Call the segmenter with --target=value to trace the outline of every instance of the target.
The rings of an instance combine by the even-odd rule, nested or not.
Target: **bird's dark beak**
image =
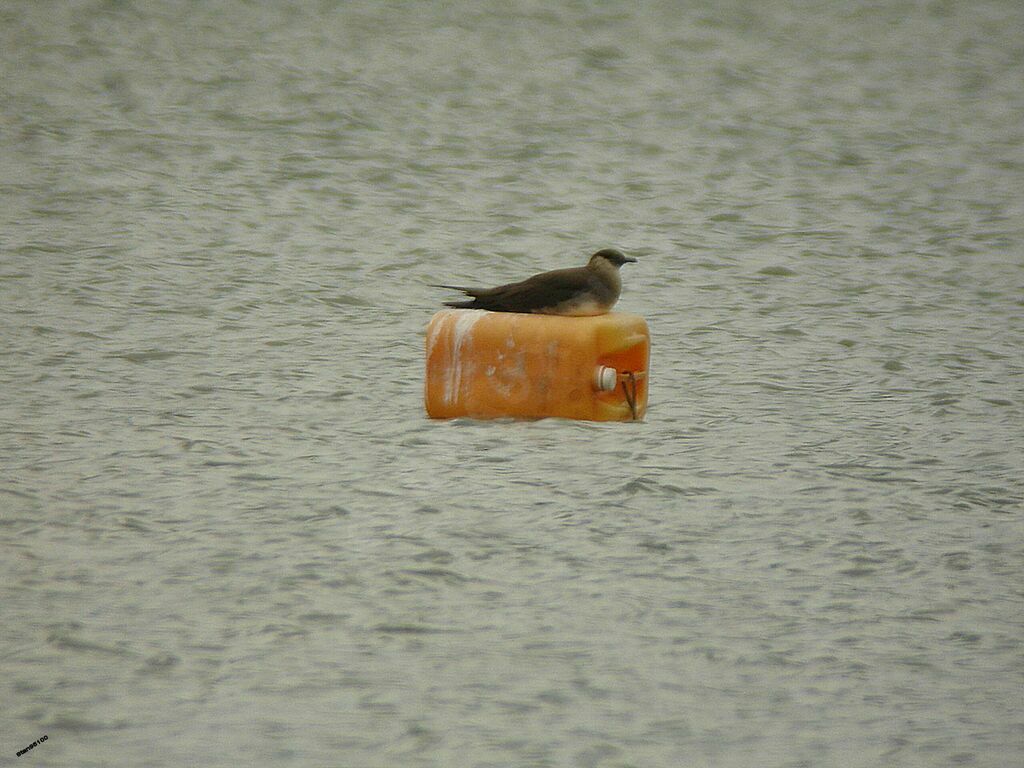
[[[633,263],[637,263],[637,259],[633,257],[624,256],[623,258],[624,262]]]

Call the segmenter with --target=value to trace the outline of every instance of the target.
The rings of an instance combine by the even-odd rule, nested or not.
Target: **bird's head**
[[[599,251],[592,255],[590,262],[591,266],[599,265],[602,261],[616,268],[620,267],[626,263],[635,263],[637,259],[625,255],[619,250],[612,248],[606,248]]]

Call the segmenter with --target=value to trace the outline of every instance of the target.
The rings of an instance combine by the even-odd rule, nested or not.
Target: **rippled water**
[[[0,13],[0,326],[0,462],[2,744],[8,757],[47,734],[25,759],[34,765],[737,766],[1017,765],[1024,756],[1024,655],[1024,311],[1024,11],[1017,2],[766,3],[238,3],[183,5],[136,2],[6,3]],[[431,281],[497,283],[575,263],[608,245],[640,258],[625,268],[621,309],[643,315],[652,329],[651,404],[644,424],[429,422],[421,408],[423,327],[444,296]]]

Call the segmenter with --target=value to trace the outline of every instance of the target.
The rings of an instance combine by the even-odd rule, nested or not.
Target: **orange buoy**
[[[599,421],[640,420],[646,411],[648,391],[649,331],[642,317],[616,313],[579,317],[458,309],[437,311],[427,327],[426,341],[425,407],[430,418],[556,417]]]

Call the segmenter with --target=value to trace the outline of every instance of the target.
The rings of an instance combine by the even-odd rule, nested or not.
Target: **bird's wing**
[[[492,307],[522,312],[526,312],[553,307],[576,296],[583,289],[589,287],[590,275],[586,268],[569,268],[536,275],[523,281],[500,286],[484,291],[474,292],[480,301]]]

